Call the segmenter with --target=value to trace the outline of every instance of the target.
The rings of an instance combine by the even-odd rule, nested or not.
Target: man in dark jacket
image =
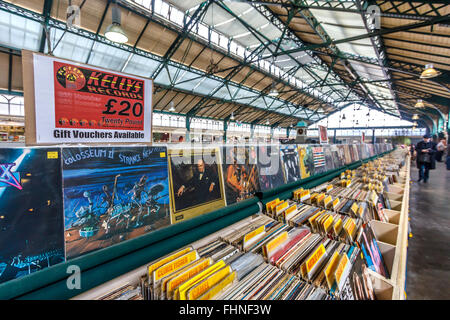
[[[426,134],[423,136],[423,140],[418,143],[416,148],[417,154],[417,158],[416,160],[419,171],[419,178],[418,182],[423,181],[427,183],[429,176],[429,170],[434,170],[436,165],[435,160],[435,155],[437,151],[436,147],[436,143],[432,142],[430,134]]]

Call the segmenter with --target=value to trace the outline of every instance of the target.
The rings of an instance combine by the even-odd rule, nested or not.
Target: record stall
[[[400,230],[407,201],[407,186],[394,188],[406,178],[392,176],[404,155],[403,150],[395,150],[392,157],[380,162],[368,162],[393,152],[392,144],[324,145],[259,145],[207,144],[151,145],[152,84],[150,80],[32,52],[23,51],[24,89],[26,116],[26,148],[0,148],[0,244],[9,243],[0,247],[0,299],[70,299],[149,263],[177,250],[184,267],[195,266],[188,274],[190,279],[193,272],[220,270],[220,276],[214,275],[215,280],[226,274],[229,284],[242,279],[263,258],[267,271],[311,290],[311,298],[340,297],[332,291],[332,279],[328,288],[309,283],[320,268],[303,270],[301,264],[281,265],[269,260],[281,244],[307,241],[311,250],[319,243],[323,244],[322,252],[330,246],[339,251],[339,262],[346,251],[349,259],[356,256],[359,239],[355,232],[370,218],[381,221],[370,221],[376,237],[379,230],[388,238]],[[283,209],[267,210],[261,218],[260,233],[251,230],[244,244],[225,238],[204,243],[202,248],[185,246],[258,213],[260,203],[266,204],[273,200]],[[126,297],[156,298],[161,297],[195,298],[218,297],[198,290],[186,297],[185,290],[173,292],[160,285],[164,272],[150,283],[159,289],[134,295],[125,289]],[[316,206],[330,210],[330,200],[335,214],[321,212],[318,222],[326,218],[326,228],[288,219]],[[255,255],[239,257],[257,237],[276,230],[283,235],[270,247],[257,245]],[[82,273],[81,289],[72,290],[67,287],[68,270],[76,264]],[[329,223],[341,221],[343,230],[352,229],[350,241],[342,232],[332,237],[328,234]],[[358,196],[358,209],[352,216],[344,199],[351,199],[359,189],[364,190]],[[380,244],[380,250],[388,250],[398,265],[404,261],[396,256],[398,244],[377,238],[397,248],[393,249]],[[156,272],[162,267],[167,271],[175,266],[164,259],[152,265]],[[292,191],[303,192],[309,190],[310,199],[292,197]],[[392,284],[392,272],[380,274],[379,280]],[[219,259],[220,253],[226,252],[229,259]],[[234,273],[238,265],[248,271]],[[384,208],[370,208],[380,201]],[[290,210],[285,218],[279,210]],[[379,267],[378,260],[367,266]],[[325,190],[319,186],[330,180]],[[361,169],[353,170],[365,163]]]
[[[300,188],[292,192],[292,199],[282,200],[276,199],[266,203],[264,212],[249,217],[189,245],[178,249],[165,256],[81,295],[74,299],[173,299],[178,300],[231,299],[280,300],[313,299],[402,299],[404,287],[405,259],[404,233],[400,235],[407,210],[403,203],[409,172],[409,161],[405,161],[405,152],[397,149],[393,154],[365,164],[354,170],[347,170],[331,181],[306,190]]]

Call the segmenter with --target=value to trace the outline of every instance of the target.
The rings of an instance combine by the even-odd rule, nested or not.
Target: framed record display
[[[296,145],[280,145],[280,152],[283,171],[285,178],[286,183],[287,183],[299,180],[301,178],[300,173],[300,168],[298,150]]]
[[[172,223],[177,223],[220,208],[225,206],[225,200],[222,177],[222,169],[220,165],[220,152],[218,148],[202,149],[192,149],[169,149],[169,166],[170,186],[171,204],[172,212],[171,219]]]
[[[275,145],[259,145],[258,148],[258,159],[259,179],[261,191],[273,189],[282,185],[285,183],[283,172],[280,160],[280,153],[279,146]]]
[[[226,201],[228,205],[247,199],[253,196],[256,192],[260,191],[259,176],[257,164],[257,147],[237,146],[222,147],[223,172],[226,195]]]
[[[323,146],[323,148],[325,159],[325,163],[326,171],[329,171],[335,169],[334,156],[333,157],[332,146],[330,145],[326,146]]]
[[[64,261],[64,228],[62,210],[61,156],[59,148],[0,148],[0,271],[0,283],[27,275]]]
[[[139,147],[86,147],[62,148],[63,159],[64,207],[66,255],[68,259],[130,239],[169,225],[170,219],[168,169],[167,164],[167,147]]]

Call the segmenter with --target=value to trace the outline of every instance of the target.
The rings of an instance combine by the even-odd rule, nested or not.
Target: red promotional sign
[[[327,127],[322,126],[318,125],[319,136],[320,144],[327,144],[328,142]]]
[[[55,128],[125,130],[144,131],[144,84],[142,80],[101,70],[78,66],[63,62],[53,61],[54,71],[55,122]]]

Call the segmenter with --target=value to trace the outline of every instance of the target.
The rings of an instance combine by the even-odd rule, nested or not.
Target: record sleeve
[[[218,148],[188,149],[182,149],[174,148],[168,150],[170,184],[171,214],[171,222],[174,224],[220,208],[225,206],[225,194],[223,184],[223,180],[220,152]]]
[[[0,283],[27,275],[64,261],[64,222],[62,212],[61,152],[59,148],[0,148],[0,271]]]
[[[136,147],[71,147],[62,149],[64,194],[64,214],[66,253],[67,260],[85,253],[94,251],[144,234],[170,225],[169,188],[166,147]]]
[[[281,145],[280,148],[280,152],[283,170],[284,175],[286,183],[289,183],[301,179],[299,159],[298,150],[296,145]]]
[[[240,146],[228,146],[222,148],[223,170],[223,177],[225,188],[227,205],[242,201],[251,197],[253,197],[256,192],[260,191],[259,176],[257,164],[257,151],[256,147]]]
[[[258,148],[258,161],[259,179],[261,191],[264,191],[274,189],[284,184],[285,182],[282,165],[280,159],[280,151],[279,146],[273,145],[259,145]]]

